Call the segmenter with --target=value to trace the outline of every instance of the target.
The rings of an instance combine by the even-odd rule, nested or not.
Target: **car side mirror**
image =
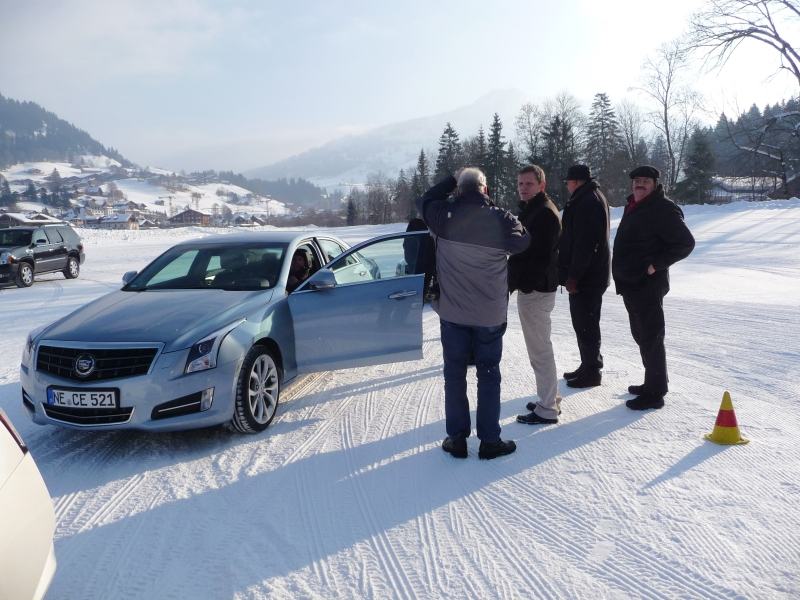
[[[313,290],[324,290],[336,287],[336,281],[334,273],[329,269],[320,269],[309,278],[307,282],[307,288]]]
[[[123,284],[127,285],[137,274],[139,272],[135,271],[129,271],[123,274],[122,278]]]

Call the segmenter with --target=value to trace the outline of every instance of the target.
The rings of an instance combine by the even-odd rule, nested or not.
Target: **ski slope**
[[[457,461],[439,449],[444,433],[442,362],[437,316],[425,312],[423,360],[308,376],[284,391],[276,420],[262,435],[244,436],[217,429],[155,435],[130,432],[85,432],[32,425],[21,406],[17,369],[27,332],[118,286],[123,272],[139,268],[178,240],[208,233],[200,229],[129,232],[83,230],[88,255],[80,279],[68,281],[59,275],[43,275],[31,289],[0,289],[0,312],[5,320],[0,345],[0,402],[28,443],[52,495],[57,515],[56,546],[58,569],[47,599],[326,598],[793,598],[800,596],[800,422],[798,414],[800,339],[800,200],[686,208],[687,221],[698,241],[693,255],[672,269],[672,290],[665,302],[671,392],[664,410],[636,413],[625,408],[626,388],[644,376],[620,297],[606,293],[601,326],[606,367],[602,387],[574,391],[560,383],[564,411],[558,426],[524,426],[513,421],[535,390],[512,295],[503,361],[502,413],[503,437],[517,440],[517,453],[491,462],[477,460],[477,439],[470,437],[470,459]],[[576,367],[578,356],[565,294],[558,294],[552,335],[559,372]],[[724,391],[729,390],[747,446],[722,447],[707,442]],[[405,227],[399,225],[336,230],[350,243]]]

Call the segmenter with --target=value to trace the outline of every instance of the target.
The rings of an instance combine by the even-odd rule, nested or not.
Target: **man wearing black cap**
[[[577,339],[581,362],[580,366],[574,371],[563,373],[569,387],[580,388],[597,386],[601,384],[603,360],[600,350],[601,346],[600,321],[602,297],[609,284],[610,268],[609,233],[609,211],[607,202],[597,183],[592,177],[588,166],[580,164],[570,167],[564,180],[571,195],[564,208],[562,218],[562,235],[559,246],[559,280],[569,293],[570,314]]]
[[[694,247],[694,238],[685,223],[681,209],[665,195],[663,187],[658,181],[660,174],[655,167],[641,166],[631,171],[632,191],[615,237],[612,270],[617,293],[622,295],[628,313],[632,335],[639,348],[645,372],[644,384],[629,386],[628,392],[637,396],[625,404],[633,410],[658,409],[663,407],[668,381],[664,343],[665,329],[663,299],[669,290],[669,266],[689,255]]]

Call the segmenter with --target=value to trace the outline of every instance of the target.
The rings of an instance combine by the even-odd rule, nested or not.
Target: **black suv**
[[[81,265],[85,258],[81,241],[76,232],[68,224],[49,224],[38,226],[23,226],[0,229],[0,284],[13,283],[20,287],[30,287],[34,281],[34,274],[61,271],[67,279],[78,278]]]

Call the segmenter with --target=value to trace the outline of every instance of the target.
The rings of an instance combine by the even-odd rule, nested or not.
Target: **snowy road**
[[[516,598],[787,598],[800,596],[800,418],[796,410],[800,387],[796,374],[800,352],[800,200],[687,209],[687,220],[699,241],[694,255],[673,270],[673,290],[666,302],[671,391],[665,410],[638,414],[624,408],[626,385],[641,382],[641,368],[621,300],[610,292],[605,297],[602,327],[606,368],[602,387],[577,392],[562,385],[564,415],[556,427],[529,427],[513,422],[534,391],[513,297],[503,359],[502,436],[518,440],[518,453],[495,461],[477,461],[477,439],[470,438],[470,460],[456,461],[438,448],[444,435],[442,363],[436,314],[425,312],[423,360],[305,377],[286,391],[275,422],[260,436],[244,436],[217,429],[167,434],[79,432],[32,425],[21,407],[17,368],[26,332],[115,287],[125,270],[138,269],[181,236],[193,237],[198,231],[122,233],[86,232],[88,261],[78,281],[45,275],[32,289],[0,289],[0,312],[7,323],[0,338],[0,402],[27,441],[49,487],[57,511],[56,552],[59,565],[47,599],[171,598]],[[711,429],[725,389],[729,390],[748,446],[720,447],[702,440]],[[578,365],[565,294],[558,296],[554,317],[554,343],[559,372]],[[341,230],[338,234],[352,242],[402,226]]]

